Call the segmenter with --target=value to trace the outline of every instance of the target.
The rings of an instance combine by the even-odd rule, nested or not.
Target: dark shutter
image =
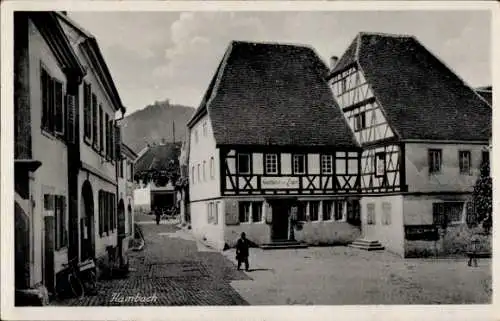
[[[103,192],[101,191],[100,190],[98,194],[99,210],[99,235],[101,236],[103,235],[104,227],[104,209]]]
[[[48,87],[49,91],[49,95],[48,120],[48,129],[50,132],[54,132],[54,128],[55,112],[54,108],[55,102],[55,81],[51,78],[49,78],[49,83]]]
[[[101,152],[104,151],[104,137],[105,135],[103,127],[103,112],[102,105],[99,105],[99,134],[100,132],[99,139],[99,149]]]
[[[42,126],[45,130],[49,128],[49,96],[48,98],[49,90],[48,91],[49,83],[49,78],[47,72],[42,67],[41,72],[42,96]]]
[[[54,128],[56,133],[60,134],[64,134],[64,123],[63,102],[63,90],[62,83],[56,80],[54,80]]]
[[[75,138],[76,118],[76,108],[75,104],[76,100],[76,97],[72,95],[66,95],[66,110],[67,128],[66,133],[67,141],[71,143],[75,143]]]
[[[85,83],[84,86],[84,137],[88,139],[92,138],[91,137],[91,113],[90,106],[91,92],[91,88],[90,84]]]
[[[97,124],[98,120],[98,114],[97,107],[98,109],[97,102],[97,98],[95,94],[92,94],[92,103],[91,101],[92,107],[91,105],[92,113],[92,143],[94,147],[97,147],[98,139],[98,128]]]
[[[115,124],[114,127],[114,139],[115,147],[114,145],[115,151],[115,158],[117,161],[121,161],[121,127]],[[123,170],[122,168],[122,172],[123,174]]]

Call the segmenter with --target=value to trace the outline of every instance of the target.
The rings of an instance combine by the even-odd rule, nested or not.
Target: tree
[[[490,176],[490,167],[487,161],[482,167],[478,178],[474,187],[473,196],[474,211],[474,215],[469,219],[469,225],[472,226],[482,225],[485,232],[489,233],[491,229],[492,225],[492,179]]]

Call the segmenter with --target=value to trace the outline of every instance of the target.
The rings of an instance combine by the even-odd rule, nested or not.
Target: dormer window
[[[360,113],[354,116],[354,127],[355,131],[361,131],[361,130],[366,128],[366,113],[364,112],[360,112]]]

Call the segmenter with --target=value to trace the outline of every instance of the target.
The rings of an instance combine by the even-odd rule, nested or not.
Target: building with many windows
[[[78,111],[76,115],[78,119],[77,138],[79,142],[78,156],[74,161],[75,168],[69,173],[69,180],[75,185],[71,187],[74,193],[72,212],[78,213],[78,220],[71,229],[80,231],[72,234],[78,236],[79,251],[78,256],[81,261],[93,257],[99,258],[105,255],[107,247],[116,247],[118,243],[117,195],[118,191],[117,172],[117,161],[120,157],[121,136],[119,128],[115,119],[119,116],[123,117],[125,110],[110,73],[94,36],[77,24],[64,14],[58,13],[58,20],[80,62],[87,71],[79,90],[72,103]]]
[[[299,242],[311,244],[347,243],[358,237],[360,149],[334,99],[325,79],[328,69],[311,48],[299,46],[240,42],[231,42],[197,111],[189,122],[189,151],[188,156],[190,217],[193,234],[219,249],[234,245],[241,232],[245,232],[249,240],[260,245]]]
[[[491,133],[491,108],[487,102],[417,40],[413,37],[368,33],[360,33],[334,66],[329,78],[331,88],[339,107],[363,150],[361,157],[361,180],[360,189],[363,195],[361,202],[362,238],[370,240],[378,240],[389,250],[405,256],[418,255],[422,252],[447,253],[464,247],[468,239],[462,236],[468,234],[464,231],[467,213],[472,210],[469,202],[471,193],[482,163],[489,160],[488,143]],[[450,240],[453,235],[458,235],[456,239]]]
[[[16,291],[42,285],[52,293],[55,285],[55,276],[76,252],[78,242],[72,238],[70,232],[75,222],[70,216],[74,194],[72,194],[72,183],[69,179],[78,148],[76,112],[72,103],[79,90],[85,71],[60,25],[56,14],[51,12],[14,12],[14,116],[15,212],[15,283]],[[19,302],[16,294],[16,304],[22,304],[27,302]]]

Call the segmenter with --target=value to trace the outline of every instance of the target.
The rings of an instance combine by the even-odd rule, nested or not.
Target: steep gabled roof
[[[210,85],[205,98],[188,125],[192,127],[200,116],[208,112],[217,145],[269,145],[292,146],[319,146],[323,145],[354,148],[358,147],[357,143],[333,97],[325,78],[329,70],[312,49],[304,46],[263,43],[253,43],[236,41],[231,43]]]
[[[487,102],[417,40],[411,36],[403,36],[369,33],[360,33],[353,42],[339,62],[356,57],[359,64],[377,99],[381,104],[390,123],[402,139],[447,140],[479,141],[486,140],[490,137],[484,129],[488,128],[491,134],[491,124],[492,114]],[[333,70],[332,74],[342,71],[342,66],[338,66]],[[357,52],[353,53],[351,47],[357,47]]]
[[[116,111],[120,110],[122,113],[126,113],[126,109],[122,103],[121,99],[112,77],[109,69],[105,61],[97,41],[95,37],[90,33],[65,14],[60,12],[56,12],[59,19],[64,23],[80,34],[85,38],[84,42],[80,44],[88,53],[92,64],[94,65],[103,84],[107,93],[110,97],[114,106]]]
[[[164,143],[166,144],[154,145],[148,147],[147,151],[137,158],[134,169],[135,172],[138,173],[150,171],[164,171],[168,169],[171,163],[178,164],[180,151],[180,143]]]

